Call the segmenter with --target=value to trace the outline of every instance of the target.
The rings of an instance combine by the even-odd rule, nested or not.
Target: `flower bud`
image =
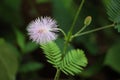
[[[87,16],[84,21],[84,24],[88,26],[88,24],[89,26],[92,20],[92,17],[91,16]]]

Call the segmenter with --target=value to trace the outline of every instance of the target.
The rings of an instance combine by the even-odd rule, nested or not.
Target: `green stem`
[[[74,19],[70,29],[67,36],[65,37],[65,41],[63,53],[65,54],[66,52],[67,47],[69,42],[70,41],[73,29],[78,18],[79,14],[81,10],[85,0],[82,0],[82,1],[79,7]],[[54,80],[59,80],[60,74],[60,69],[57,69],[57,70]],[[63,34],[65,35],[64,32]]]
[[[86,0],[82,0],[82,1],[79,7],[75,16],[72,24],[70,29],[69,33],[72,33],[73,29],[78,18],[79,14],[80,13],[82,8],[85,1]]]
[[[87,26],[88,25],[84,25],[75,35],[76,35],[82,32]]]
[[[79,7],[75,16],[72,24],[70,29],[66,38],[64,49],[64,54],[65,54],[68,44],[71,40],[71,37],[73,29],[78,18],[79,14],[80,13],[82,8],[85,1],[86,0],[82,0],[82,1]]]
[[[62,32],[66,40],[66,36],[67,37],[65,32],[61,29],[59,28],[58,30]]]
[[[101,27],[91,30],[84,32],[81,33],[76,35],[73,35],[72,38],[84,35],[95,32],[101,30],[112,27],[116,26],[114,25],[116,24],[113,24],[109,25]]]
[[[56,74],[54,78],[54,80],[59,80],[60,74],[60,69],[57,69]]]

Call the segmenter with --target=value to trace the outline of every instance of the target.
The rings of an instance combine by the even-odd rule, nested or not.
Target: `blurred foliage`
[[[38,45],[30,41],[26,42],[26,38],[24,34],[19,30],[16,28],[14,28],[15,33],[16,35],[16,39],[17,43],[20,48],[22,53],[25,54],[29,53],[38,48]]]
[[[99,73],[99,72],[102,68],[103,67],[101,63],[97,61],[97,63],[94,63],[94,64],[90,66],[81,73],[80,72],[80,76],[87,78],[88,78],[95,75],[95,74]]]
[[[21,12],[20,13],[21,7],[21,0],[2,0],[0,3],[0,18],[4,21],[12,25],[19,26],[23,25],[23,22]]]
[[[66,33],[69,29],[71,25],[72,20],[74,16],[72,15],[74,15],[76,11],[73,0],[52,0],[53,10],[52,10],[54,18],[58,21],[58,24],[60,24],[60,28],[64,30],[65,30]]]
[[[84,45],[86,49],[86,47],[90,55],[91,54],[91,55],[97,55],[97,53],[99,48],[98,48],[98,43],[97,43],[96,37],[98,36],[95,34],[86,35],[85,37],[83,36],[77,39],[76,37],[75,43],[80,47],[80,45]],[[78,44],[78,43],[80,43]],[[87,38],[86,38],[87,37]]]
[[[40,4],[50,2],[50,0],[37,0],[35,1],[39,4],[40,2]]]
[[[36,62],[30,61],[32,62],[29,62],[25,64],[23,64],[19,70],[19,72],[24,73],[33,72],[31,71],[36,71],[43,68],[43,64]]]
[[[26,60],[26,57],[28,57],[38,49],[38,45],[29,40],[28,42],[28,36],[26,36],[27,34],[25,30],[28,22],[24,21],[29,21],[37,16],[36,14],[32,15],[29,15],[32,10],[36,12],[42,16],[41,14],[46,13],[45,11],[48,9],[52,12],[47,12],[47,14],[52,16],[53,18],[57,20],[59,27],[61,28],[67,33],[71,25],[76,12],[81,0],[1,0],[0,3],[0,20],[1,26],[0,33],[0,37],[4,38],[4,40],[0,38],[0,80],[10,80],[16,77],[17,69],[21,69],[19,70],[22,75],[22,72],[28,73],[31,71],[35,71],[43,68],[42,63],[33,61],[33,58]],[[113,70],[119,73],[120,71],[119,66],[120,68],[119,61],[120,61],[119,54],[120,42],[119,33],[118,34],[116,30],[109,29],[96,33],[94,33],[76,38],[69,47],[68,50],[70,49],[77,48],[81,48],[86,51],[85,52],[88,57],[88,63],[89,62],[91,61],[96,63],[90,63],[86,70],[82,73],[79,75],[85,78],[91,77],[100,72],[104,66],[108,66],[112,68],[110,69]],[[77,32],[83,25],[85,16],[92,16],[92,21],[90,25],[88,26],[86,30],[88,30],[112,23],[112,21],[117,23],[116,27],[119,31],[119,23],[120,1],[118,0],[86,0],[81,13],[80,14],[78,19],[73,33]],[[59,39],[55,41],[59,46],[61,50],[63,48],[64,40],[63,42],[63,37],[60,33]],[[101,57],[103,58],[101,63],[99,63],[96,59]],[[90,56],[95,56],[93,60],[89,59]],[[49,3],[52,7],[53,8],[49,8],[49,6],[47,6]],[[29,20],[24,20],[26,19],[25,16]],[[100,56],[100,57],[95,58],[96,56]],[[32,5],[29,5],[31,1]],[[23,11],[23,8],[25,8],[25,11]],[[24,13],[28,11],[28,14]],[[111,21],[109,21],[108,19],[112,20]],[[44,7],[48,7],[48,8],[44,8]],[[42,13],[39,9],[41,9]],[[41,55],[39,58],[41,59]],[[23,63],[26,62],[26,64]],[[46,16],[48,15],[43,15]],[[106,64],[101,64],[104,63]]]
[[[15,80],[16,76],[16,75],[18,68],[19,62],[18,64],[17,54],[16,56],[17,52],[15,48],[14,50],[14,47],[11,45],[7,43],[2,39],[0,39],[0,80]]]
[[[115,70],[120,73],[120,61],[119,63],[120,59],[120,42],[116,42],[113,46],[110,47],[108,51],[106,56],[105,60],[104,64],[105,62],[105,65],[107,65],[114,69]]]

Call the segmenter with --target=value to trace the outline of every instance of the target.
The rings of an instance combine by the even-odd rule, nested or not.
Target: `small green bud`
[[[84,24],[88,26],[88,24],[89,26],[92,20],[92,17],[91,16],[87,16],[84,21]]]

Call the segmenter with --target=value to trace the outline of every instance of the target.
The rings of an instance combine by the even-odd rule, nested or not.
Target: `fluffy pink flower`
[[[28,26],[27,29],[29,37],[30,35],[30,39],[31,39],[35,42],[39,44],[47,43],[48,42],[56,39],[57,37],[56,33],[54,33],[58,31],[58,30],[56,21],[52,19],[49,17],[40,17],[42,18],[37,18],[36,20],[31,22]]]

